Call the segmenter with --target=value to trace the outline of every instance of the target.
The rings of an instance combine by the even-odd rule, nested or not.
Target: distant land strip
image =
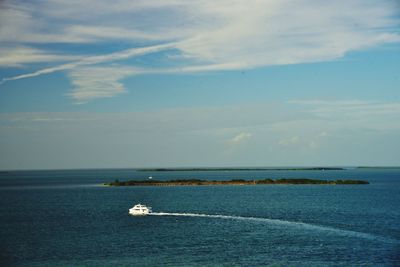
[[[261,168],[256,167],[254,168],[221,168],[218,167],[214,168],[147,168],[137,169],[137,171],[151,172],[172,171],[264,171],[268,170],[277,171],[299,171],[303,170],[307,171],[308,170],[312,171],[337,170],[345,170],[345,168],[339,167],[304,167],[282,168]]]
[[[181,180],[170,180],[166,181],[150,180],[145,180],[137,181],[133,180],[127,181],[122,181],[116,180],[110,183],[104,183],[104,185],[109,186],[190,186],[213,185],[261,185],[288,184],[299,185],[303,184],[338,185],[354,185],[369,184],[369,181],[357,180],[327,180],[305,179],[280,179],[272,180],[274,179],[253,180],[235,179],[231,180],[219,181],[214,180],[212,181],[196,179],[189,179],[185,180],[179,179]]]
[[[360,169],[400,169],[400,167],[398,166],[360,166],[356,168]]]

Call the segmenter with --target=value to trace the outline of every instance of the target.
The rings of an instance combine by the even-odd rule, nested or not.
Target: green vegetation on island
[[[350,185],[369,184],[369,181],[357,180],[328,180],[306,179],[280,179],[272,180],[274,179],[253,180],[235,179],[222,181],[218,181],[214,180],[212,181],[197,179],[190,179],[170,180],[166,181],[152,180],[138,180],[122,181],[116,180],[110,183],[106,183],[103,185],[112,186],[180,186],[215,185],[258,185],[289,184],[298,185],[305,184],[328,185]]]

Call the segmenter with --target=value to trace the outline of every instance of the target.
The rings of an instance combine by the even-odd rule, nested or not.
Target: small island
[[[310,184],[315,185],[358,185],[369,184],[369,181],[359,180],[329,180],[307,179],[274,179],[252,180],[236,179],[220,181],[213,180],[213,181],[197,179],[190,179],[170,180],[166,181],[152,180],[138,180],[122,181],[116,180],[110,183],[104,183],[104,185],[109,186],[191,186],[214,185],[280,185],[306,185]]]

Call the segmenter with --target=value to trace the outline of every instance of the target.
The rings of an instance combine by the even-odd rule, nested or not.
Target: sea
[[[343,170],[275,170],[175,171],[144,171],[132,169],[63,170],[33,171],[0,171],[0,266],[400,266],[400,169],[370,168],[347,168]],[[192,179],[216,180],[281,178],[342,179],[368,180],[370,185],[256,185],[108,187],[101,184],[105,182],[148,179],[149,175],[157,180]],[[154,213],[148,216],[132,216],[128,214],[129,208],[139,203],[151,206]]]

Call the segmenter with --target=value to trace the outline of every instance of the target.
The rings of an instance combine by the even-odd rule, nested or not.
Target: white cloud
[[[84,57],[78,61],[67,63],[53,67],[47,68],[42,69],[35,72],[16,76],[7,78],[3,78],[0,84],[9,81],[39,76],[40,75],[47,74],[59,71],[74,69],[81,66],[95,65],[106,62],[115,61],[121,60],[133,57],[139,56],[164,50],[171,48],[174,44],[166,44],[162,45],[158,45],[146,47],[134,48],[129,49],[105,55],[92,56]]]
[[[110,63],[126,60],[133,57],[143,56],[144,62],[146,54],[159,52],[165,54],[173,48],[176,53],[174,57],[168,57],[174,67],[164,67],[153,65],[140,73],[162,72],[166,73],[183,72],[199,72],[253,68],[264,66],[317,62],[337,59],[352,51],[356,51],[393,42],[400,42],[400,36],[397,30],[399,21],[394,1],[357,0],[343,1],[302,0],[298,1],[280,0],[252,1],[219,0],[186,1],[180,0],[169,1],[151,0],[143,1],[115,0],[111,6],[107,0],[65,1],[53,1],[48,0],[35,3],[23,2],[13,3],[6,0],[0,8],[0,39],[8,45],[22,46],[26,47],[55,42],[64,44],[77,43],[93,44],[97,47],[106,46],[111,42],[122,42],[135,48],[90,57],[80,54],[83,59],[11,77],[3,77],[3,82],[73,69],[78,66],[100,65],[111,68]],[[22,54],[16,61],[20,64],[50,60],[45,57],[32,59],[29,55]],[[70,49],[66,49],[61,56],[68,57]],[[13,67],[17,62],[5,62]],[[86,11],[90,5],[91,13]]]
[[[353,117],[333,116],[321,117],[310,112],[311,106],[304,105],[293,110],[293,104],[273,105],[269,103],[257,106],[239,106],[207,108],[179,108],[138,112],[92,113],[75,112],[59,113],[0,113],[0,146],[6,154],[11,156],[1,163],[0,169],[10,168],[20,162],[26,167],[102,167],[155,166],[194,166],[198,165],[223,166],[237,166],[332,165],[399,164],[398,152],[400,148],[399,136],[400,130],[400,113],[389,115],[378,111],[375,116]],[[114,74],[117,81],[119,76],[124,74],[122,68],[120,74]],[[400,103],[394,102],[389,105],[397,107]],[[34,157],[39,151],[44,157]],[[62,159],[53,155],[64,155]],[[378,103],[382,106],[390,103]]]
[[[165,36],[161,36],[161,34],[153,34],[136,30],[127,29],[119,27],[103,26],[79,25],[72,25],[65,29],[67,34],[73,36],[79,36],[83,40],[90,40],[93,42],[103,39],[106,40],[114,39],[125,40],[123,39],[132,40],[155,40],[170,39]]]
[[[68,55],[60,55],[49,53],[45,51],[38,49],[27,47],[4,47],[0,49],[0,67],[19,67],[25,64],[43,62],[66,61],[70,61],[78,59],[78,56]]]
[[[282,146],[289,146],[294,145],[299,143],[300,139],[298,136],[291,136],[293,137],[286,138],[279,140],[278,144]]]
[[[233,137],[233,138],[229,140],[231,144],[238,144],[244,141],[245,140],[249,139],[252,135],[251,133],[247,132],[243,132],[241,133],[240,133]]]
[[[124,85],[120,81],[120,80],[136,71],[134,69],[121,67],[82,67],[71,70],[68,74],[72,81],[74,88],[68,95],[77,103],[84,103],[90,100],[97,98],[111,97],[118,94],[125,92]]]
[[[326,137],[330,135],[326,132],[324,131],[323,131],[319,133],[318,136],[321,137]]]
[[[319,140],[314,135],[313,137],[311,132],[306,136],[301,136],[303,137],[295,136],[281,139],[277,142],[280,147],[284,147],[285,149],[289,149],[292,151],[297,150],[301,150],[318,149],[320,143],[324,140]]]
[[[399,41],[399,35],[390,33],[373,31],[374,29],[391,26],[393,22],[385,18],[392,12],[387,5],[380,6],[363,3],[359,1],[335,1],[328,3],[324,1],[273,1],[248,1],[244,2],[236,1],[220,1],[207,4],[207,10],[202,9],[205,17],[213,16],[217,18],[217,27],[207,28],[195,33],[192,37],[182,42],[179,47],[186,53],[203,60],[208,60],[212,62],[236,63],[241,62],[248,68],[260,66],[314,62],[339,58],[349,51],[360,49],[391,41]]]

